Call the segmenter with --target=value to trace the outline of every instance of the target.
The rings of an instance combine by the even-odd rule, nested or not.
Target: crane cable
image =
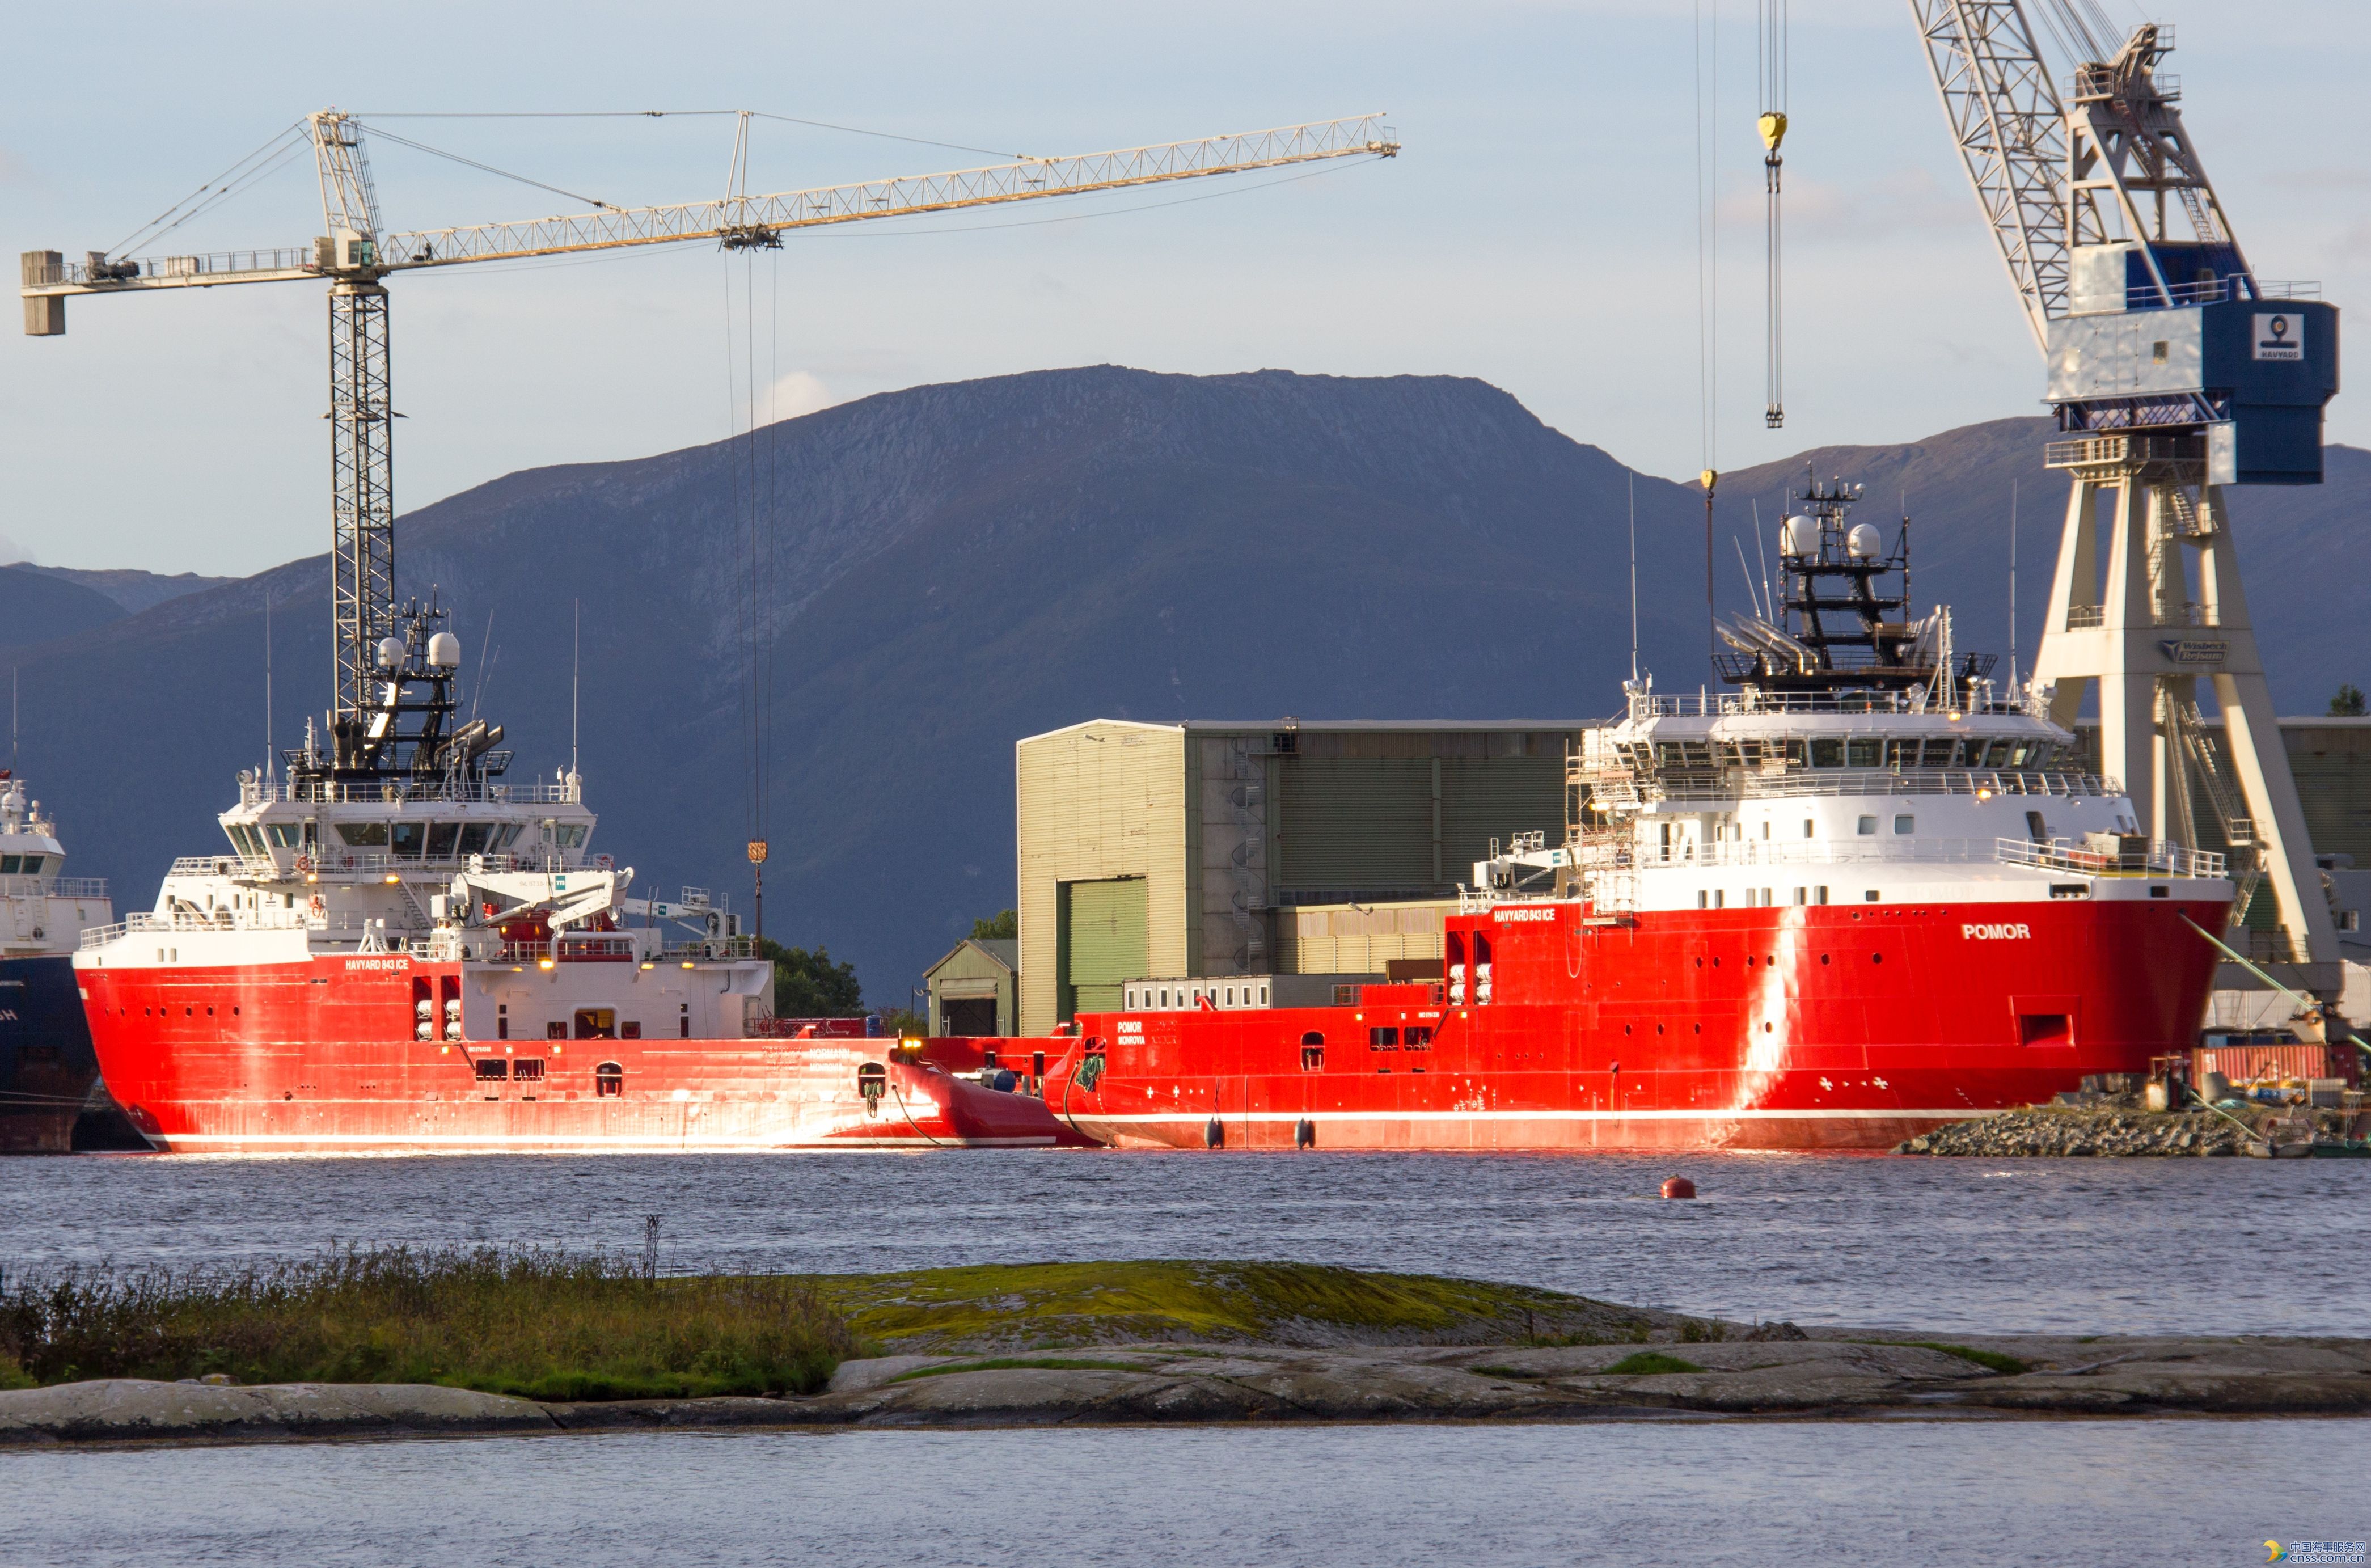
[[[1695,0],[1694,57],[1695,94],[1696,201],[1701,475],[1705,506],[1705,596],[1707,618],[1707,673],[1717,663],[1718,642],[1714,584],[1714,492],[1718,478],[1716,434],[1718,310],[1718,135],[1707,136],[1706,47],[1704,0]],[[1718,109],[1718,0],[1713,0],[1709,56],[1711,71],[1710,100]]]
[[[1756,124],[1764,144],[1766,194],[1765,280],[1766,428],[1775,429],[1784,426],[1781,241],[1781,144],[1787,130],[1787,0],[1759,0],[1758,23],[1762,108]]]
[[[275,171],[299,150],[310,144],[303,133],[306,122],[299,121],[289,125],[103,253],[109,257],[120,256],[136,245],[156,239]]]

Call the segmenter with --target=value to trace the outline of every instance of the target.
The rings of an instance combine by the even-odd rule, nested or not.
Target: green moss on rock
[[[1428,1343],[1590,1343],[1642,1340],[1683,1320],[1543,1289],[1427,1275],[1386,1274],[1308,1264],[1169,1260],[980,1266],[824,1279],[818,1286],[861,1336],[895,1353],[982,1351],[1172,1342],[1241,1343],[1312,1346]]]

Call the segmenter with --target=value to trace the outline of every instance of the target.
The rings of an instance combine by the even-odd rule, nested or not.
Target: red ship
[[[1775,618],[1732,617],[1719,672],[1737,690],[1672,698],[1632,680],[1625,711],[1573,748],[1563,843],[1532,830],[1479,865],[1445,931],[1437,981],[1340,986],[1332,1007],[1271,1007],[1260,980],[1148,979],[1125,987],[1123,1011],[1082,1015],[1044,1074],[1046,1103],[1080,1132],[1109,1145],[1514,1149],[1625,1147],[1877,1148],[1955,1120],[2049,1098],[2095,1073],[2138,1073],[2194,1042],[2235,892],[2220,855],[2142,837],[2120,785],[2084,771],[2074,734],[2052,720],[2048,689],[1995,687],[1990,655],[1954,653],[1947,610],[1913,621],[1885,580],[1907,571],[1907,542],[1845,521],[1853,491],[1813,485],[1779,538],[1788,595]]]
[[[595,824],[577,776],[515,782],[500,727],[454,721],[458,644],[435,608],[411,608],[373,646],[366,702],[332,717],[330,744],[289,751],[284,779],[242,774],[238,802],[220,817],[230,850],[176,861],[151,912],[85,932],[73,965],[102,1075],[132,1122],[157,1149],[203,1152],[652,1151],[1083,1144],[1035,1100],[951,1075],[884,1040],[815,1037],[771,1017],[772,965],[700,889],[671,904],[622,897],[634,874],[588,849]]]

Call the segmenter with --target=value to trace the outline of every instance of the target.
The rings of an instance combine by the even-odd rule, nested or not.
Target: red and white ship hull
[[[1032,1100],[983,1088],[899,1055],[892,1040],[685,1037],[672,1032],[677,1005],[655,985],[683,972],[630,964],[560,963],[553,969],[434,963],[404,955],[325,955],[280,963],[123,964],[119,942],[115,964],[83,962],[78,974],[102,1073],[133,1121],[158,1149],[193,1153],[700,1152],[826,1148],[1021,1147],[1085,1143]],[[464,998],[491,1018],[495,987],[522,976],[579,993],[578,978],[606,981],[610,1026],[634,1010],[631,976],[652,984],[644,1038],[499,1039],[493,1028],[468,1029],[455,1038],[416,1038],[417,998]],[[183,931],[174,936],[177,955],[209,938]]]
[[[2094,1073],[2136,1073],[2192,1043],[2212,982],[2215,952],[2182,918],[2221,930],[2229,896],[2027,901],[1952,906],[1824,906],[1655,912],[1600,920],[1578,902],[1503,905],[1450,921],[1451,950],[1494,953],[1493,996],[1478,1005],[1452,1005],[1441,984],[1366,986],[1336,1007],[1089,1014],[1045,1081],[1047,1106],[1093,1139],[1118,1146],[1509,1150],[1668,1148],[1879,1149],[1948,1123],[2048,1099]]]

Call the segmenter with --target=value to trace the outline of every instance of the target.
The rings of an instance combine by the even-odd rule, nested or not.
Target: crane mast
[[[325,230],[311,247],[123,259],[92,251],[77,265],[57,251],[28,251],[21,258],[26,333],[63,336],[67,296],[283,282],[328,282],[331,437],[334,706],[330,714],[331,767],[341,780],[377,778],[397,767],[398,741],[421,740],[414,758],[435,754],[442,700],[410,701],[407,687],[425,665],[396,600],[388,275],[407,271],[641,246],[711,241],[727,249],[775,248],[793,230],[1187,180],[1348,156],[1394,157],[1400,147],[1380,113],[1070,156],[1022,159],[993,167],[751,196],[746,192],[747,115],[743,115],[730,191],[712,201],[389,234],[382,225],[360,121],[333,108],[307,115],[305,130],[315,156]],[[417,737],[403,732],[406,713],[424,726]]]
[[[2062,97],[2023,0],[1910,0],[1949,125],[2048,371],[2047,395],[2063,435],[2043,455],[2073,480],[2033,682],[2051,690],[2054,717],[2072,724],[2089,688],[2097,687],[2102,771],[2120,777],[2157,838],[2194,847],[2204,817],[2245,866],[2236,923],[2259,882],[2269,883],[2281,929],[2247,934],[2257,958],[2299,965],[2296,979],[2327,992],[2339,984],[2337,941],[2261,664],[2240,579],[2226,486],[2320,483],[2322,409],[2338,386],[2337,313],[2313,285],[2263,282],[2250,268],[2180,113],[2180,81],[2160,69],[2174,42],[2171,28],[2144,23],[2118,46],[2092,29],[2097,8],[2035,0],[2047,29],[2075,59]],[[2196,697],[2200,679],[2210,682],[2225,725],[2219,746],[2203,734]]]

